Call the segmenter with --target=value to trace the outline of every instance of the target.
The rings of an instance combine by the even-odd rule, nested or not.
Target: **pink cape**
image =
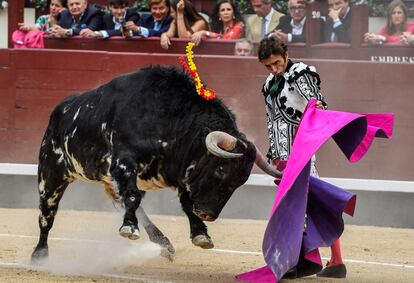
[[[315,109],[316,100],[312,99],[307,106],[296,134],[291,154],[278,189],[276,195],[272,211],[264,237],[262,248],[266,266],[249,272],[237,275],[237,279],[247,282],[277,282],[290,268],[297,267],[299,277],[315,274],[322,269],[322,264],[318,248],[330,245],[339,238],[343,231],[344,225],[342,217],[343,211],[353,216],[356,200],[355,195],[331,184],[310,176],[310,160],[317,151],[331,136],[351,163],[361,159],[368,150],[375,137],[391,138],[393,125],[393,114],[361,114]]]

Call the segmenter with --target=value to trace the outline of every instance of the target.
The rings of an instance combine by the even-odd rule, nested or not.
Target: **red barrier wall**
[[[92,88],[108,81],[115,75],[153,64],[167,64],[178,65],[177,55],[153,54],[115,53],[99,51],[85,53],[80,51],[3,49],[0,54],[0,162],[12,162],[37,163],[37,155],[40,142],[52,108],[64,97],[72,93]],[[303,60],[309,64],[315,65],[322,78],[322,91],[328,101],[330,109],[335,109],[353,112],[395,112],[395,134],[392,140],[377,140],[366,157],[357,164],[350,166],[333,142],[329,142],[317,156],[321,176],[409,180],[414,180],[411,161],[414,160],[414,126],[411,124],[414,86],[411,64],[389,64],[357,61]],[[267,140],[264,104],[260,91],[267,72],[254,58],[244,58],[229,56],[218,56],[202,55],[195,58],[202,79],[235,111],[240,128],[265,152],[267,149]]]

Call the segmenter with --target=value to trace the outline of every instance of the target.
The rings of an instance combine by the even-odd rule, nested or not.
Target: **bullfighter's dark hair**
[[[258,56],[259,62],[268,58],[272,55],[280,55],[284,57],[286,56],[288,50],[287,45],[276,37],[275,36],[271,36],[265,38],[260,41],[258,51]]]

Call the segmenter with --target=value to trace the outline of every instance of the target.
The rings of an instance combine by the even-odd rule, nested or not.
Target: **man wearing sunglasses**
[[[306,2],[302,0],[289,0],[288,6],[289,10],[289,15],[282,16],[280,19],[279,24],[273,32],[274,37],[275,36],[280,40],[286,43],[295,42],[306,42],[306,26],[305,28],[306,20]]]

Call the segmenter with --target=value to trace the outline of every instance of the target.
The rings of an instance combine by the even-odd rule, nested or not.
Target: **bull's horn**
[[[218,131],[214,131],[209,133],[206,137],[205,142],[207,148],[209,152],[218,157],[225,158],[238,158],[244,155],[241,153],[234,153],[228,152],[236,147],[237,139],[231,135],[224,132]]]
[[[266,173],[276,178],[280,178],[282,177],[282,173],[273,166],[267,162],[267,161],[263,154],[262,154],[258,148],[256,148],[256,155],[255,164]]]

